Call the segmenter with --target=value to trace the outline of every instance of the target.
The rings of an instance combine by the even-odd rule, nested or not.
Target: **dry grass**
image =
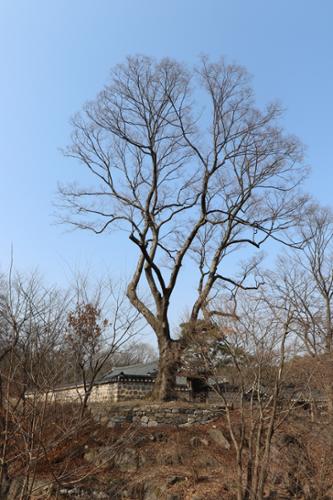
[[[36,461],[37,478],[67,486],[78,486],[89,491],[93,489],[110,493],[112,485],[117,492],[125,490],[132,500],[142,500],[146,486],[157,491],[161,500],[170,494],[178,495],[184,500],[191,500],[197,496],[208,500],[231,499],[235,498],[236,483],[235,456],[233,449],[227,450],[217,445],[208,435],[211,427],[220,429],[227,438],[228,434],[225,420],[221,418],[215,422],[190,427],[160,426],[152,428],[136,427],[132,425],[111,429],[96,423],[89,417],[75,429],[75,407],[61,408],[52,407],[47,415],[48,423],[41,438],[49,445]],[[295,417],[281,427],[274,439],[267,494],[273,490],[282,498],[330,499],[327,493],[333,484],[332,426],[328,424],[311,423],[305,414],[303,418]],[[133,450],[138,458],[135,467],[125,468],[114,462],[114,457],[126,450]],[[105,449],[109,450],[109,457],[100,464],[91,463],[84,458],[87,451]],[[21,477],[25,472],[24,453],[19,459],[11,463],[10,472],[11,477]],[[147,401],[118,403],[116,409],[148,405]],[[11,443],[13,453],[23,447],[22,437],[18,434]],[[169,408],[181,406],[178,401],[157,405]],[[41,492],[37,490],[35,498],[50,498],[41,496]],[[238,415],[235,410],[232,416],[237,423]],[[183,407],[194,406],[182,402]],[[89,492],[86,497],[79,498],[92,498]],[[205,404],[196,406],[206,408]],[[304,489],[308,496],[304,496]]]

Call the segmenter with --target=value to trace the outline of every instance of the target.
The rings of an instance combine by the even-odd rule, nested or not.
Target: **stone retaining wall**
[[[129,408],[91,408],[92,414],[97,421],[109,427],[114,427],[121,426],[125,424],[134,423],[140,426],[147,427],[152,427],[169,425],[174,426],[187,426],[195,424],[202,424],[210,422],[217,419],[226,413],[224,405],[208,405],[204,408],[199,408],[195,406],[191,407],[162,407],[159,405],[146,405],[142,406]]]

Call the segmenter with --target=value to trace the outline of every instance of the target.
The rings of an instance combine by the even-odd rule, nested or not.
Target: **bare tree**
[[[196,355],[200,357],[201,366],[205,368],[204,379],[217,399],[224,402],[227,426],[235,455],[237,478],[237,500],[264,499],[264,490],[268,480],[271,451],[274,434],[287,418],[293,406],[283,393],[285,378],[284,368],[293,318],[293,311],[287,302],[273,301],[267,290],[262,289],[252,295],[241,293],[237,301],[237,316],[231,313],[228,318],[224,317],[210,326],[211,337],[218,340],[220,345],[218,355],[209,342],[207,347],[201,340],[197,347]],[[223,306],[222,311],[228,310]]]
[[[96,286],[93,290],[87,286],[73,289],[68,293],[44,285],[40,277],[35,274],[27,277],[16,273],[11,269],[7,278],[2,281],[0,304],[0,482],[0,498],[17,498],[22,500],[36,496],[48,496],[52,489],[73,486],[99,469],[101,465],[72,467],[74,458],[87,438],[87,433],[96,428],[95,422],[83,413],[92,384],[105,360],[109,358],[113,350],[140,330],[137,311],[131,307],[119,282],[113,289]],[[71,367],[77,360],[73,354],[77,354],[78,358],[85,361],[86,386],[87,390],[81,407],[73,402],[58,402],[54,397],[55,388],[69,376]],[[133,438],[133,429],[123,434],[121,442],[110,442],[110,452],[103,457],[104,466],[124,445],[123,437]],[[73,334],[77,333],[76,352],[72,350],[70,359],[66,344],[69,318]],[[46,469],[48,477],[46,487],[38,481],[41,471]],[[109,320],[103,325],[103,307],[107,307]],[[82,280],[81,284],[87,285],[87,281]],[[93,305],[89,303],[89,299],[95,301]],[[73,304],[80,305],[76,310]]]
[[[132,364],[148,363],[156,361],[158,357],[157,353],[153,346],[149,343],[138,341],[134,341],[128,343],[116,353],[113,357],[113,364],[117,366],[131,365]]]
[[[321,207],[314,204],[305,214],[299,229],[301,236],[306,242],[302,251],[298,251],[281,258],[279,277],[274,285],[279,287],[281,295],[288,295],[298,313],[296,326],[297,332],[309,354],[315,356],[325,353],[331,353],[333,344],[333,316],[332,311],[333,303],[333,215],[330,209]]]
[[[330,375],[332,359],[333,335],[333,215],[330,209],[313,204],[304,214],[299,230],[301,236],[306,243],[301,251],[289,252],[280,259],[278,271],[270,276],[270,281],[272,286],[280,296],[280,300],[288,300],[294,310],[293,330],[298,339],[300,353],[304,355],[304,352],[312,358],[312,369],[313,375],[310,389],[325,393],[331,415],[333,415],[333,390],[332,379]],[[301,362],[306,363],[305,356]]]
[[[28,278],[15,274],[10,270],[8,278],[4,284],[0,304],[0,342],[1,346],[0,365],[1,394],[0,403],[0,427],[1,431],[0,448],[0,496],[4,499],[13,477],[13,468],[19,466],[24,476],[21,498],[26,498],[34,482],[37,463],[36,456],[43,454],[41,438],[46,426],[46,397],[43,404],[38,396],[41,392],[45,394],[52,390],[59,379],[59,372],[64,368],[57,363],[57,356],[61,343],[66,316],[67,297],[54,289],[45,287],[37,276],[33,275]]]
[[[278,105],[272,104],[262,111],[256,107],[246,71],[240,66],[226,64],[223,60],[213,64],[204,58],[192,72],[174,60],[166,59],[157,62],[147,57],[129,57],[113,70],[110,83],[73,120],[72,142],[65,153],[80,162],[88,171],[95,183],[89,187],[65,186],[60,187],[62,204],[70,215],[64,219],[79,228],[92,230],[97,234],[116,228],[128,231],[130,241],[138,250],[136,268],[127,288],[128,298],[156,333],[160,355],[158,376],[154,389],[154,397],[163,400],[172,398],[176,371],[181,352],[181,344],[171,336],[169,314],[173,293],[182,276],[181,270],[188,258],[194,258],[198,269],[197,295],[191,307],[191,321],[195,322],[205,311],[214,288],[226,284],[243,288],[257,286],[246,280],[248,269],[239,279],[226,273],[222,266],[228,254],[245,246],[256,251],[270,238],[292,244],[285,232],[294,225],[304,200],[297,195],[297,187],[304,174],[301,145],[295,137],[284,134],[278,123],[281,111]],[[148,286],[153,304],[144,300],[138,291]]]
[[[139,314],[130,304],[120,283],[111,286],[110,282],[98,284],[92,293],[86,281],[82,280],[75,292],[76,304],[74,309],[69,311],[67,319],[66,340],[69,355],[74,359],[73,367],[74,369],[75,383],[83,384],[84,395],[82,399],[81,414],[83,416],[87,406],[89,398],[98,377],[109,361],[109,369],[113,358],[122,347],[141,332],[143,326]]]

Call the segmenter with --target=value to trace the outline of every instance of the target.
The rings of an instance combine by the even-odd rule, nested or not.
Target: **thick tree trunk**
[[[168,401],[176,399],[176,392],[175,388],[176,384],[176,375],[179,367],[181,354],[181,346],[178,340],[167,340],[163,338],[159,338],[159,368],[152,395],[152,399],[158,401]]]

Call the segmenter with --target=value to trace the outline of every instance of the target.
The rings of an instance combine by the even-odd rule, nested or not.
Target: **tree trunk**
[[[176,375],[179,367],[182,348],[179,341],[170,339],[168,340],[160,337],[158,342],[159,346],[159,367],[157,376],[152,394],[152,399],[158,401],[168,401],[176,399]]]
[[[81,404],[81,406],[80,419],[82,420],[86,411],[88,406],[88,402],[91,392],[91,387],[87,392],[86,390]]]
[[[331,305],[329,297],[326,297],[326,302],[325,306],[326,310],[326,328],[325,343],[325,347],[326,353],[331,353],[332,347],[332,326],[331,309]]]

